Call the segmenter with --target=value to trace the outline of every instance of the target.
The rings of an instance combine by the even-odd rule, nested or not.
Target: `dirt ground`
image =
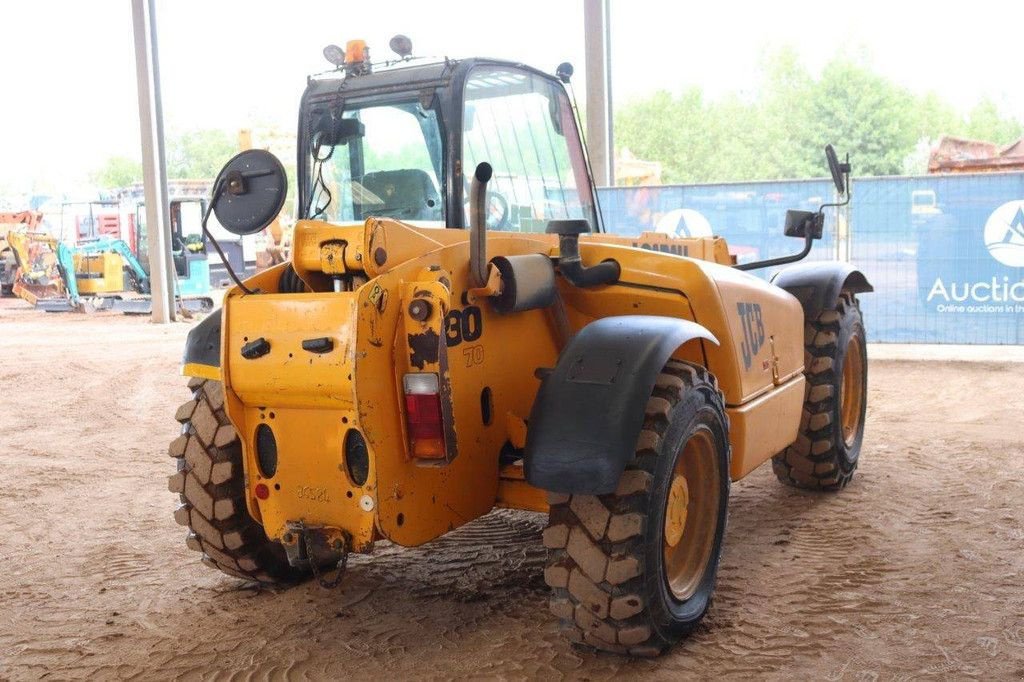
[[[186,395],[177,365],[188,325],[159,326],[116,315],[43,315],[7,299],[0,304],[0,540],[0,678],[443,678],[468,676],[513,678],[710,677],[724,674],[772,679],[1017,678],[1024,676],[1024,439],[1021,434],[1023,365],[873,361],[867,433],[860,472],[848,489],[837,495],[807,494],[780,486],[766,466],[735,486],[716,599],[703,628],[659,660],[637,660],[576,650],[561,639],[545,605],[539,515],[502,512],[490,516],[415,551],[385,546],[371,557],[354,559],[342,587],[328,592],[311,583],[285,590],[258,590],[202,566],[171,516],[176,500],[165,488],[172,465],[165,448],[176,433],[173,411]]]

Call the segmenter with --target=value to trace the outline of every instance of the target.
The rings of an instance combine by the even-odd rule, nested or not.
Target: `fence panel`
[[[891,342],[987,344],[1018,344],[1024,342],[1024,270],[1011,264],[1024,265],[1024,214],[1017,216],[1024,204],[1024,174],[982,174],[859,179],[854,182],[852,209],[852,240],[851,259],[875,285],[876,293],[862,297],[862,306],[869,321],[872,340]]]
[[[671,232],[680,236],[699,236],[710,234],[725,237],[733,254],[742,262],[775,257],[798,251],[802,245],[801,241],[782,235],[786,209],[816,210],[821,203],[834,200],[834,188],[830,180],[801,181],[737,183],[733,184],[656,186],[603,188],[599,192],[605,228],[610,232],[634,236],[646,231]],[[810,259],[836,258],[835,212],[827,212],[823,240],[815,245]]]
[[[853,180],[853,200],[850,208],[827,211],[824,238],[815,245],[808,260],[848,259],[866,272],[877,292],[861,297],[868,324],[869,340],[877,342],[1003,344],[1024,344],[1024,172],[888,178],[865,178]],[[681,236],[711,233],[727,238],[731,251],[741,262],[780,256],[798,250],[801,243],[782,234],[786,209],[815,210],[819,204],[834,200],[834,188],[828,180],[605,188],[599,190],[605,229],[618,234],[636,235],[644,231],[671,231]],[[768,278],[772,271],[756,273]]]

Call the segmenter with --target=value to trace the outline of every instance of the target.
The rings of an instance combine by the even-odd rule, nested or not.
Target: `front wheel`
[[[822,312],[816,319],[807,322],[805,337],[805,366],[806,394],[797,441],[773,458],[773,469],[780,481],[796,487],[821,490],[839,490],[850,482],[857,467],[863,439],[867,396],[867,360],[864,323],[858,301],[852,292],[843,290],[834,309]]]
[[[636,655],[656,655],[695,628],[708,609],[714,586],[725,527],[730,487],[728,425],[723,398],[714,379],[703,367],[671,360],[659,376],[649,402],[634,458],[628,463],[615,493],[604,495],[551,495],[550,523],[544,532],[544,545],[551,550],[544,578],[552,589],[550,608],[561,620],[563,631],[571,640],[603,650]]]

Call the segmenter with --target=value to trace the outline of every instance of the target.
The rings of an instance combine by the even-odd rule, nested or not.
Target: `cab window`
[[[400,102],[390,104],[360,106],[354,102],[346,110],[329,112],[331,116],[359,123],[355,128],[349,127],[344,139],[314,138],[311,144],[312,194],[309,198],[308,215],[312,218],[335,222],[361,222],[370,217],[389,217],[424,226],[443,227],[445,219],[441,188],[442,139],[436,111],[417,102]]]
[[[477,164],[485,161],[491,164],[494,172],[488,187],[487,225],[489,229],[525,232],[543,232],[548,221],[558,219],[587,219],[596,230],[594,205],[585,159],[568,99],[560,85],[538,75],[499,67],[477,67],[470,74],[466,84],[463,123],[463,165],[465,177],[470,178]]]

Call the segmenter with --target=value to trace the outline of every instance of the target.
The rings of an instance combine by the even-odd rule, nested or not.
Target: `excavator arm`
[[[74,253],[89,254],[113,252],[119,255],[135,276],[139,293],[149,293],[149,275],[132,252],[125,241],[104,236],[92,241],[84,242],[75,247]]]

